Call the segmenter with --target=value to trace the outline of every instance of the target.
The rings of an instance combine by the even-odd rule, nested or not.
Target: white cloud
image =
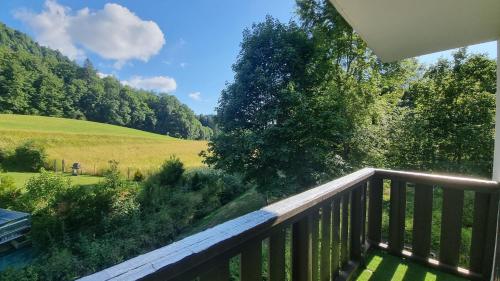
[[[33,28],[37,39],[41,44],[60,50],[64,54],[74,59],[82,58],[86,49],[91,51],[106,59],[114,60],[117,67],[123,66],[128,60],[135,59],[146,61],[161,50],[165,42],[164,34],[155,22],[143,20],[125,7],[117,4],[107,3],[102,10],[91,11],[88,7],[73,13],[70,8],[62,6],[54,0],[46,0],[44,10],[38,14],[24,10],[15,12],[15,17],[21,20]]]
[[[187,95],[192,99],[196,101],[201,101],[201,93],[199,92],[194,92]]]
[[[182,62],[178,65],[182,68],[185,68],[188,64],[184,62]]]
[[[121,80],[122,84],[141,89],[169,93],[174,91],[177,87],[176,81],[172,78],[167,76],[160,76],[148,77],[135,76],[128,80],[122,81]]]
[[[97,72],[97,76],[101,78],[109,77],[110,76],[114,76],[111,74],[99,72]]]

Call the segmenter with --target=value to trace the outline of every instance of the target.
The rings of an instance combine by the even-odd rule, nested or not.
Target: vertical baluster
[[[474,210],[473,221],[472,234],[470,254],[470,269],[474,272],[479,273],[482,271],[482,267],[484,255],[486,239],[487,219],[488,219],[489,203],[490,195],[486,193],[479,192],[475,192]]]
[[[259,242],[251,243],[244,247],[241,253],[241,260],[240,271],[241,281],[262,281],[262,245],[261,241],[257,241]]]
[[[487,280],[489,280],[492,273],[492,267],[495,266],[495,270],[498,271],[498,266],[500,263],[500,255],[497,249],[497,256],[494,260],[495,247],[500,247],[494,243],[498,234],[497,224],[498,222],[499,194],[498,193],[490,194],[487,223],[485,248],[483,262],[483,271],[482,269],[483,277]],[[500,276],[496,276],[496,280],[500,280]],[[492,264],[495,262],[495,265]],[[500,241],[497,242],[500,243]]]
[[[293,231],[292,238],[292,279],[300,281],[312,281],[312,260],[311,237],[311,220],[310,216],[306,216],[306,217],[293,224],[292,231]]]
[[[359,186],[351,191],[351,200],[350,225],[351,229],[350,236],[350,252],[351,260],[360,261],[361,257],[361,241],[362,213],[361,202],[362,186]]]
[[[461,242],[461,235],[462,219],[464,198],[464,194],[463,190],[454,189],[443,187],[443,194],[442,219],[441,229],[440,250],[439,260],[445,264],[452,266],[458,266],[459,254]]]
[[[431,239],[432,213],[433,187],[428,185],[416,184],[415,188],[414,203],[413,233],[412,250],[413,254],[416,256],[424,259],[428,257],[430,253]]]
[[[320,281],[330,281],[330,272],[331,268],[330,263],[331,263],[330,259],[331,255],[330,251],[331,249],[331,230],[332,226],[331,217],[332,210],[330,201],[322,207],[321,226],[321,251],[320,274]]]
[[[402,181],[391,180],[390,203],[390,209],[389,232],[389,251],[394,254],[400,254],[404,246],[405,215],[406,191],[406,183]]]
[[[270,236],[269,243],[269,275],[270,281],[285,281],[285,253],[286,237],[286,233],[285,229],[281,229],[274,233]]]
[[[229,261],[225,260],[221,265],[217,266],[211,270],[200,275],[200,281],[229,281],[230,276],[229,267]]]
[[[368,238],[370,243],[377,244],[381,242],[381,236],[382,214],[383,188],[383,178],[374,177],[370,182],[369,191],[369,201],[368,224]]]
[[[332,280],[339,275],[340,253],[340,207],[341,201],[339,195],[333,200],[332,221],[332,226],[331,233],[332,231],[331,260],[331,270]]]
[[[317,281],[318,280],[319,272],[319,264],[318,260],[319,252],[319,222],[320,218],[319,214],[319,210],[315,210],[311,216],[312,227],[311,232],[311,247],[312,259],[311,263],[312,269],[311,277],[313,281]]]
[[[342,197],[342,211],[341,234],[341,255],[340,260],[342,268],[343,267],[347,264],[349,258],[349,254],[348,250],[349,246],[348,241],[349,217],[349,209],[350,193],[345,193]]]
[[[368,182],[364,182],[362,186],[361,193],[361,206],[362,212],[361,210],[362,216],[361,228],[362,242],[362,258],[363,264],[366,257],[366,252],[368,248],[367,245],[366,235],[366,231],[367,213],[366,215],[367,207],[367,192]]]

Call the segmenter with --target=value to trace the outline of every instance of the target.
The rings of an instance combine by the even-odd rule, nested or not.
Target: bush
[[[0,154],[0,161],[2,161],[2,166],[7,170],[15,171],[36,172],[43,168],[47,158],[47,155],[44,148],[42,146],[38,145],[32,141],[28,141],[15,149],[14,153],[10,153],[4,149]]]
[[[15,183],[13,178],[9,176],[0,174],[0,206],[3,208],[15,208],[19,197],[21,193],[19,189],[15,187]]]
[[[180,159],[175,156],[171,156],[162,166],[160,171],[158,175],[159,179],[159,182],[161,185],[172,186],[179,182],[185,170],[183,164]]]
[[[133,176],[133,181],[138,182],[140,182],[144,181],[145,177],[141,171],[140,170],[136,170],[136,171]]]

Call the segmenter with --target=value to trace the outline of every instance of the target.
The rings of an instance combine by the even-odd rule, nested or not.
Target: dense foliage
[[[249,188],[239,177],[228,175],[219,171],[206,168],[186,171],[177,169],[165,169],[142,184],[124,181],[119,173],[116,163],[112,163],[111,168],[106,174],[106,180],[96,186],[73,186],[64,176],[42,170],[41,174],[30,179],[24,188],[19,189],[14,186],[11,179],[0,174],[0,203],[4,207],[32,213],[32,228],[30,235],[37,258],[32,264],[22,269],[8,269],[0,273],[0,280],[71,280],[99,270],[140,254],[170,243],[184,230],[218,208],[240,195]],[[170,158],[163,167],[178,167],[180,162],[175,158]],[[161,178],[177,179],[164,186]]]
[[[389,98],[396,94],[402,94],[408,79],[414,71],[413,61],[384,64],[380,63],[359,37],[333,9],[326,9],[326,3],[317,3],[321,7],[311,7],[312,1],[299,2],[299,13],[303,20],[302,27],[294,23],[284,24],[268,17],[265,22],[257,24],[245,31],[241,51],[237,61],[234,65],[235,79],[222,93],[217,111],[220,133],[211,141],[206,160],[208,164],[233,172],[242,172],[248,179],[256,181],[261,189],[285,193],[302,189],[344,173],[354,167],[359,167],[376,157],[367,152],[375,150],[367,128],[382,119],[381,109],[389,107]]]
[[[129,127],[176,137],[195,139],[208,139],[212,133],[211,129],[202,125],[191,110],[186,105],[182,104],[173,96],[166,94],[157,95],[151,92],[131,88],[123,85],[114,77],[107,77],[101,78],[88,59],[82,67],[63,56],[58,52],[40,46],[25,35],[11,29],[0,23],[0,113],[9,113],[39,115],[83,119]]]
[[[47,159],[47,155],[45,151],[44,147],[32,141],[28,141],[23,143],[17,147],[12,151],[8,149],[4,148],[0,149],[0,168],[11,171],[15,171],[36,172],[43,168],[45,164]]]
[[[405,60],[392,63],[381,63],[327,0],[298,0],[299,24],[292,22],[285,24],[269,17],[264,22],[256,24],[244,32],[240,53],[233,67],[235,78],[221,94],[216,117],[220,132],[211,141],[206,155],[206,163],[233,173],[238,172],[267,192],[285,194],[306,188],[358,168],[368,166],[460,173],[487,176],[491,174],[494,122],[495,62],[483,55],[468,55],[465,49],[456,52],[452,61],[443,60],[429,67],[421,65],[415,60]]]
[[[410,88],[401,99],[398,113],[399,117],[391,126],[391,144],[387,152],[389,165],[396,168],[441,171],[487,177],[491,175],[494,139],[495,94],[496,88],[495,62],[483,55],[468,55],[464,48],[453,54],[453,61],[441,60],[424,71],[422,78],[413,82]]]

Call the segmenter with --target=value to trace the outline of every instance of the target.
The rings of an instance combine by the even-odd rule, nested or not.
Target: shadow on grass
[[[445,273],[441,272],[407,260],[387,254],[381,251],[371,251],[367,258],[366,267],[359,275],[356,280],[359,281],[422,281],[463,281],[467,280]]]

